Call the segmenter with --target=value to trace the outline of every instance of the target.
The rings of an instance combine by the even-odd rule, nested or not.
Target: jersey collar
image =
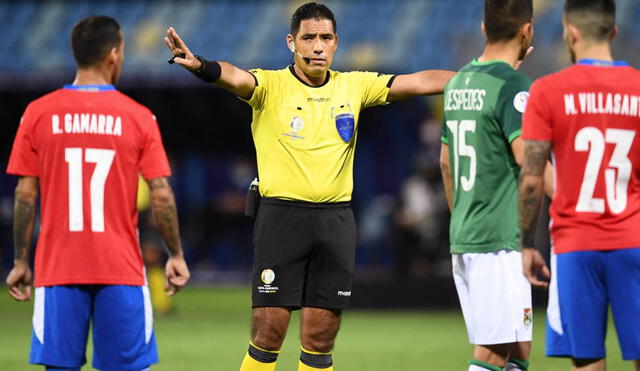
[[[577,62],[578,65],[580,65],[597,66],[602,67],[624,67],[629,65],[626,61],[610,61],[594,59],[582,59]]]
[[[86,91],[94,92],[109,91],[115,90],[114,86],[109,84],[105,85],[79,85],[68,84],[64,85],[63,89],[69,90]]]
[[[488,60],[483,62],[479,61],[477,58],[472,60],[471,64],[475,66],[481,66],[499,63],[501,63],[509,65],[508,63],[502,60],[495,59],[493,60]]]
[[[313,86],[308,84],[299,77],[296,73],[293,64],[289,65],[289,69],[291,73],[295,78],[306,86],[313,88],[319,88],[324,86],[329,82],[330,78],[330,72],[328,69],[327,74],[325,81],[324,82],[324,83],[318,86]]]

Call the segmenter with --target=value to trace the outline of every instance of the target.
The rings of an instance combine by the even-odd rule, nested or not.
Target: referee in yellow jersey
[[[286,333],[292,310],[301,309],[301,352],[298,370],[333,370],[332,351],[340,323],[341,311],[349,307],[355,263],[356,229],[350,203],[353,186],[353,165],[359,116],[361,109],[415,96],[441,93],[454,72],[445,71],[424,71],[413,74],[393,76],[369,72],[338,72],[329,69],[338,44],[334,14],[325,5],[311,2],[300,6],[292,16],[290,33],[285,40],[294,57],[294,64],[280,70],[243,70],[223,61],[210,61],[192,54],[173,28],[169,28],[164,40],[174,57],[169,61],[177,63],[205,81],[233,92],[253,108],[252,134],[256,149],[261,201],[254,228],[253,298],[253,317],[250,345],[240,370],[245,371],[275,370],[277,357]]]

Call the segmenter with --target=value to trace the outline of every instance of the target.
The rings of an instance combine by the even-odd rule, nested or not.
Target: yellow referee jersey
[[[251,98],[247,101],[253,108],[252,134],[256,149],[261,196],[290,200],[314,202],[337,202],[350,201],[353,188],[353,165],[357,135],[357,124],[360,111],[364,108],[385,104],[393,76],[369,72],[343,72],[329,71],[327,80],[322,86],[312,87],[300,80],[293,71],[293,66],[280,70],[250,70],[256,79],[257,85]]]

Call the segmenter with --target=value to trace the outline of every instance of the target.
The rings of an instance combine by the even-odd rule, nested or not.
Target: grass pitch
[[[335,368],[339,371],[465,371],[473,348],[468,344],[462,316],[458,310],[441,311],[366,311],[353,310],[345,312],[334,355]],[[176,296],[174,301],[175,313],[168,317],[156,318],[155,327],[161,362],[152,368],[153,371],[237,371],[248,346],[250,315],[250,292],[248,288],[211,288],[189,287]],[[42,370],[42,367],[27,365],[31,331],[32,303],[15,303],[6,292],[0,292],[0,371]],[[569,360],[544,358],[544,309],[538,308],[534,322],[534,344],[530,370],[569,370]],[[278,371],[296,371],[299,352],[298,329],[298,313],[293,316],[288,336],[278,360]],[[610,331],[608,342],[608,369],[613,371],[632,370],[633,366],[627,362],[622,362],[614,331]],[[91,346],[86,357],[91,361]],[[82,370],[95,370],[86,365]]]

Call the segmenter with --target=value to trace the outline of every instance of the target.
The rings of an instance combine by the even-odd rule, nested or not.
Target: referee
[[[454,72],[442,71],[424,71],[409,75],[392,76],[369,72],[338,72],[329,69],[338,44],[334,14],[325,5],[311,2],[300,6],[292,16],[290,33],[286,39],[294,60],[293,64],[280,70],[243,70],[226,62],[212,61],[193,55],[173,28],[169,28],[164,40],[174,57],[170,61],[180,65],[204,81],[231,91],[253,108],[252,134],[256,149],[261,200],[254,227],[254,256],[252,286],[253,316],[250,346],[241,367],[241,371],[275,370],[278,354],[285,337],[292,310],[301,309],[301,352],[298,370],[333,370],[331,353],[340,324],[341,311],[349,307],[355,263],[356,229],[350,203],[353,186],[353,166],[359,113],[362,109],[416,96],[441,93]]]

